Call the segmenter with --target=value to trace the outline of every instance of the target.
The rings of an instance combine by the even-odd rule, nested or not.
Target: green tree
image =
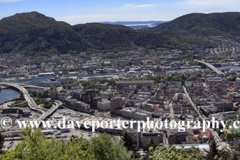
[[[19,97],[20,99],[24,99],[24,95],[22,91],[20,91],[20,96]]]
[[[238,158],[237,154],[233,153],[232,160],[239,160],[239,158]]]
[[[124,143],[124,145],[127,149],[129,151],[130,150],[134,150],[136,147],[135,143],[134,145],[134,140],[132,136],[126,131],[127,132],[124,132],[122,139]]]
[[[156,145],[155,144],[153,140],[153,138],[151,138],[149,145],[149,147],[151,147],[155,150]]]
[[[89,154],[89,150],[87,149],[89,146],[89,142],[83,139],[82,137],[77,139],[76,141],[68,142],[64,142],[62,139],[59,143],[58,140],[53,139],[47,140],[45,136],[40,132],[42,131],[38,128],[34,128],[33,130],[29,127],[24,129],[26,136],[21,136],[24,140],[18,144],[15,148],[7,151],[6,154],[0,156],[1,159],[16,160],[33,160],[54,159],[60,159],[64,160],[71,159],[89,159],[87,160],[93,159],[93,156]]]
[[[149,159],[156,160],[190,160],[201,160],[201,155],[200,155],[198,150],[194,147],[193,146],[190,148],[190,152],[188,154],[185,150],[183,145],[180,151],[178,151],[178,149],[174,146],[176,145],[172,145],[172,146],[168,148],[164,146],[159,146],[155,148],[155,151],[153,151],[153,147],[150,147],[149,150]]]
[[[146,151],[150,152],[149,151],[149,149],[151,146],[154,151],[156,146],[153,140],[153,139],[152,137],[149,144],[146,144],[146,146],[144,146],[143,150]]]
[[[1,154],[4,142],[4,137],[1,133],[0,131],[0,152]]]
[[[230,152],[225,151],[221,150],[223,151],[220,151],[217,149],[218,147],[216,142],[215,141],[214,139],[210,145],[210,150],[205,150],[207,153],[207,155],[203,157],[207,160],[211,160],[224,159],[224,160],[227,159],[231,158],[230,154],[228,153]]]
[[[104,134],[99,134],[98,137],[92,137],[90,141],[90,148],[89,148],[95,159],[100,160],[126,160],[131,159],[131,152],[126,149],[121,141],[114,142],[110,135],[103,133]]]
[[[51,90],[55,90],[56,87],[52,85],[50,87]]]
[[[38,92],[36,90],[32,90],[30,93],[32,97],[37,97],[38,96]]]

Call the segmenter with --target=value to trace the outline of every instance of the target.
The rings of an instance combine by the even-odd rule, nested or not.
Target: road
[[[232,57],[234,55],[235,51],[235,47],[232,47]]]
[[[12,101],[10,102],[4,103],[2,106],[2,108],[8,108],[9,106],[10,105],[14,103],[14,101]]]
[[[54,112],[55,112],[62,103],[60,101],[56,100],[55,103],[54,105],[53,103],[53,105],[48,111],[43,114],[38,118],[37,119],[38,121],[43,120],[44,120]]]
[[[169,108],[170,112],[171,120],[175,120],[175,117],[173,109],[172,102],[169,103]]]
[[[227,143],[223,142],[223,141],[219,136],[217,132],[215,131],[210,127],[209,129],[213,136],[215,141],[216,141],[217,145],[218,145],[222,144],[220,145],[225,146],[226,149],[230,150],[229,145]],[[199,111],[196,106],[193,102],[188,93],[185,87],[183,86],[184,91],[188,98],[190,102],[197,112],[199,116],[202,120],[203,121],[207,119],[206,117],[201,115],[199,112]]]
[[[200,119],[201,118],[203,120],[206,118],[202,116],[199,111],[195,104],[194,104],[187,91],[185,86],[183,86],[183,89],[184,91],[187,96],[187,97],[189,100],[191,104],[197,113],[198,113]]]

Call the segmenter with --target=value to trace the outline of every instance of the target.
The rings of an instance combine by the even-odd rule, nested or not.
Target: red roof
[[[210,138],[212,138],[213,137],[211,131],[210,133],[209,129],[205,129],[206,131],[207,132],[203,132],[203,130],[199,130],[201,135],[203,136],[206,135]]]

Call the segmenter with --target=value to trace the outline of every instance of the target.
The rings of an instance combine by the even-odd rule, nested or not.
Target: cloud
[[[140,5],[130,4],[126,4],[123,6],[130,8],[134,8],[132,7],[136,8],[145,7],[149,7],[156,6],[156,4],[146,4]]]
[[[133,7],[149,7],[156,6],[156,4],[146,4],[144,5],[138,5]]]
[[[126,4],[123,6],[130,7],[128,6],[133,6],[135,4]]]
[[[210,8],[221,8],[230,9],[235,8],[235,7],[240,5],[240,1],[238,0],[187,0],[183,2],[184,5],[188,5],[194,7],[203,8],[201,7]]]
[[[21,1],[23,0],[0,0],[0,3],[8,3]]]

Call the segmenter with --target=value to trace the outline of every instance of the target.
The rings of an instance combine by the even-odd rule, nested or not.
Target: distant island
[[[144,29],[153,27],[163,23],[165,23],[168,21],[118,21],[114,22],[110,21],[106,21],[104,22],[100,22],[106,24],[121,25],[127,26],[134,29]]]

